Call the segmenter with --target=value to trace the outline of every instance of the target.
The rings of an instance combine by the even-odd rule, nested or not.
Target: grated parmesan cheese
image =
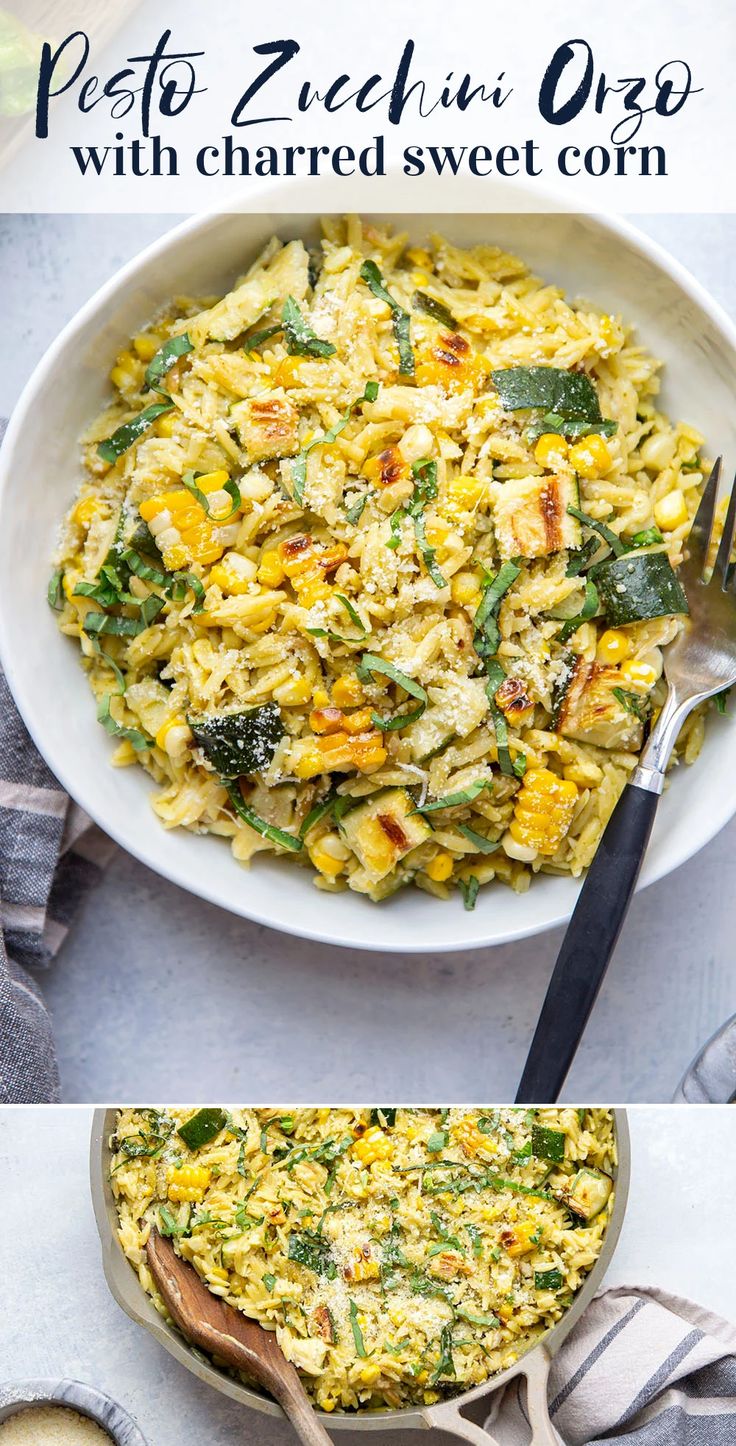
[[[0,1443],[4,1446],[110,1446],[112,1439],[109,1434],[91,1419],[70,1408],[45,1404],[25,1408],[0,1423]]]

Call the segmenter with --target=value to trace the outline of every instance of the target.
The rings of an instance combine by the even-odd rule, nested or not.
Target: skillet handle
[[[531,1446],[560,1446],[560,1439],[551,1422],[548,1405],[547,1388],[551,1358],[545,1348],[537,1347],[520,1366],[520,1373],[526,1377],[527,1391],[527,1410],[532,1432]],[[459,1401],[450,1400],[424,1412],[427,1424],[461,1440],[473,1443],[477,1446],[504,1446],[501,1442],[484,1428],[468,1420],[461,1415]]]

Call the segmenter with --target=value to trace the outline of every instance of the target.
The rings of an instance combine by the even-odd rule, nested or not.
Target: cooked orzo
[[[112,1141],[111,1179],[119,1213],[119,1243],[160,1311],[166,1313],[147,1266],[145,1246],[152,1227],[171,1237],[178,1255],[191,1262],[210,1290],[276,1333],[281,1349],[298,1368],[315,1403],[324,1410],[431,1404],[449,1392],[465,1391],[512,1364],[563,1316],[601,1250],[613,1206],[616,1151],[611,1113],[603,1109],[544,1108],[352,1109],[273,1108],[122,1110]]]
[[[535,278],[520,261],[488,244],[464,250],[437,236],[424,248],[351,218],[326,222],[320,247],[274,239],[222,300],[176,299],[121,351],[111,374],[116,399],[82,439],[86,477],[65,522],[50,593],[64,631],[81,646],[100,721],[115,739],[114,764],[141,763],[157,782],[153,807],[164,826],[221,834],[243,864],[263,850],[309,865],[323,890],[351,888],[379,901],[409,881],[444,899],[456,885],[471,908],[481,885],[496,878],[522,891],[537,871],[579,874],[588,864],[663,698],[662,647],[675,635],[687,604],[675,574],[705,474],[700,434],[657,410],[658,364],[635,340],[628,323]],[[703,711],[688,719],[675,756],[692,761],[703,738]]]

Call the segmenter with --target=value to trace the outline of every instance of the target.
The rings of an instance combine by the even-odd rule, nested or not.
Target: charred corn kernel
[[[479,604],[481,595],[477,577],[473,572],[463,571],[454,575],[451,581],[451,598],[458,605],[470,605],[475,607]]]
[[[434,882],[444,882],[451,876],[454,865],[454,861],[452,855],[446,852],[439,852],[425,867],[425,872]]]
[[[361,703],[365,696],[363,685],[355,674],[346,674],[336,680],[332,689],[332,701],[337,707],[355,706]]]
[[[406,251],[406,257],[409,262],[414,265],[428,270],[432,270],[433,264],[432,257],[430,253],[427,249],[419,247],[409,247]]]
[[[515,842],[525,848],[533,849],[539,854],[551,856],[556,852],[571,824],[578,796],[578,789],[574,782],[560,778],[550,770],[542,768],[527,771],[515,801],[514,817],[508,831]]]
[[[460,1275],[466,1275],[470,1273],[471,1267],[467,1265],[462,1256],[456,1251],[444,1251],[434,1257],[429,1268],[431,1274],[446,1281],[450,1281]]]
[[[606,629],[600,638],[597,647],[597,660],[607,665],[616,665],[624,660],[629,655],[631,647],[630,639],[622,631],[615,629]]]
[[[314,689],[312,695],[312,700],[316,708],[324,708],[328,706],[330,701],[328,693],[324,687],[320,686]]]
[[[285,573],[278,552],[274,550],[268,550],[262,555],[257,574],[258,581],[270,588],[276,588],[283,580]]]
[[[482,1133],[478,1126],[475,1118],[467,1115],[453,1127],[453,1135],[465,1153],[472,1158],[483,1152],[487,1153],[492,1150],[493,1144],[492,1138]]]
[[[321,737],[315,740],[323,761],[321,771],[353,767],[363,770],[377,766],[385,762],[387,753],[383,745],[382,734],[376,731],[353,738],[346,731],[341,731]]]
[[[88,527],[95,516],[102,511],[104,505],[99,497],[87,496],[80,499],[75,506],[71,515],[72,520],[80,526]]]
[[[351,1152],[363,1166],[367,1166],[379,1160],[386,1160],[391,1158],[393,1151],[392,1142],[379,1126],[370,1126],[358,1140],[351,1146]]]
[[[378,1262],[364,1256],[361,1251],[356,1250],[353,1259],[349,1264],[346,1271],[346,1278],[353,1282],[359,1282],[378,1279],[380,1275],[380,1266]]]
[[[308,607],[330,596],[330,587],[324,580],[325,576],[347,559],[347,551],[342,544],[316,545],[310,535],[298,534],[279,544],[278,553],[284,572],[291,582],[302,605]]]
[[[151,333],[140,333],[133,338],[133,347],[138,357],[145,362],[149,362],[159,349],[161,344],[160,339]]]
[[[174,425],[176,418],[176,412],[172,412],[163,415],[156,419],[154,426],[157,435],[162,438],[172,438],[174,431]]]
[[[211,1174],[210,1170],[203,1166],[184,1166],[178,1169],[173,1168],[168,1171],[168,1200],[179,1202],[185,1201],[198,1202],[202,1200],[210,1182]]]
[[[538,1233],[538,1222],[530,1220],[503,1231],[500,1238],[502,1246],[512,1258],[517,1258],[532,1251],[537,1247],[534,1238]]]
[[[670,531],[687,524],[689,516],[686,501],[683,493],[679,488],[661,497],[654,507],[654,521],[662,531]]]
[[[438,385],[449,391],[456,391],[468,389],[478,390],[485,384],[491,368],[487,358],[472,349],[469,343],[457,333],[442,334],[425,360],[421,361],[416,369],[416,381],[419,386]]]
[[[656,669],[651,664],[633,659],[628,659],[621,664],[620,670],[623,680],[646,689],[650,689],[657,680],[658,674]]]
[[[379,453],[368,458],[363,467],[364,475],[378,486],[389,487],[400,481],[409,478],[411,472],[411,468],[396,445],[391,445]]]
[[[156,746],[163,750],[172,758],[184,750],[192,738],[191,730],[184,716],[179,714],[174,714],[159,729],[155,737]]]
[[[557,433],[544,433],[539,437],[534,450],[534,458],[541,466],[555,468],[567,457],[569,449],[566,440]]]
[[[290,679],[276,688],[273,694],[275,701],[282,706],[299,706],[309,701],[311,697],[312,687],[310,680],[303,677],[302,678]]]
[[[597,434],[591,434],[570,448],[568,459],[571,465],[577,473],[587,479],[592,480],[601,476],[610,468],[612,460],[610,451],[604,439]]]
[[[218,561],[227,546],[234,542],[238,532],[238,523],[222,525],[206,514],[203,508],[189,493],[186,488],[175,491],[159,493],[141,503],[139,507],[140,517],[147,522],[161,552],[166,570],[175,570],[196,561],[206,565]],[[215,495],[222,490],[222,479],[227,480],[228,474],[221,471],[198,479],[197,485],[201,490]],[[230,505],[229,495],[224,493],[226,499]]]
[[[524,684],[521,679],[509,675],[496,691],[495,701],[509,722],[518,727],[528,723],[534,714],[534,702],[527,692]]]
[[[367,1386],[372,1386],[379,1378],[381,1374],[381,1368],[377,1365],[371,1365],[363,1368],[360,1374],[361,1383]]]

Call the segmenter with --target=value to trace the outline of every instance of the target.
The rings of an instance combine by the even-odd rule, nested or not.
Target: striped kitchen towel
[[[549,1387],[550,1415],[562,1446],[675,1446],[736,1446],[736,1327],[689,1301],[657,1289],[620,1287],[603,1293],[593,1300],[553,1361]],[[502,1446],[528,1446],[530,1435],[522,1387],[516,1379],[497,1401],[486,1424],[492,1439]]]
[[[51,1102],[59,1098],[59,1080],[49,1015],[35,974],[48,966],[61,945],[86,892],[97,879],[115,847],[69,799],[38,754],[16,710],[4,676],[0,668],[0,1103]]]

